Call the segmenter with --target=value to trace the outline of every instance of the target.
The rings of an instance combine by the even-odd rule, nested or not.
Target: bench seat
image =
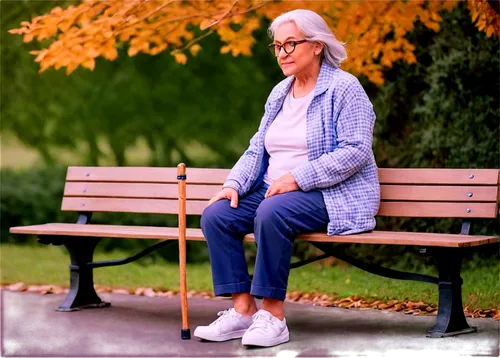
[[[474,236],[455,234],[447,234],[412,232],[378,231],[373,231],[361,234],[328,236],[324,233],[312,233],[299,235],[295,239],[314,242],[326,242],[349,243],[374,244],[406,245],[449,247],[468,247],[497,242],[499,237],[493,236]],[[77,236],[107,238],[123,238],[146,239],[177,240],[179,236],[179,228],[173,227],[135,226],[115,225],[51,223],[47,224],[10,228],[11,233],[22,234],[33,234],[41,236]],[[204,237],[201,229],[186,228],[186,240],[203,241]],[[245,241],[251,242],[255,241],[253,233],[245,236]]]

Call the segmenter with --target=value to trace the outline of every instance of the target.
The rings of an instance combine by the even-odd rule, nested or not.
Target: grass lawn
[[[399,300],[422,301],[428,304],[437,304],[437,286],[432,284],[410,281],[393,280],[371,274],[350,266],[339,265],[325,268],[313,263],[291,271],[289,282],[288,291],[318,292],[337,297],[360,296],[367,300]],[[68,287],[69,281],[69,257],[63,247],[1,244],[0,248],[1,266],[1,284],[20,282],[35,285],[49,284]],[[97,285],[128,289],[142,287],[166,290],[179,290],[178,266],[173,263],[151,261],[146,257],[138,261],[124,266],[100,268],[94,271],[94,281]],[[463,270],[462,275],[464,280],[463,291],[463,304],[471,309],[480,308],[484,309],[500,308],[499,266]],[[205,263],[187,265],[188,290],[212,291],[210,264]],[[126,252],[114,251],[110,253],[96,253],[94,260],[106,260],[129,256]],[[434,275],[435,271],[431,268],[426,272],[420,272]]]
[[[27,147],[20,142],[17,138],[10,134],[0,134],[0,151],[1,153],[0,168],[5,168],[26,169],[40,164],[42,160],[39,153],[35,149]],[[86,149],[85,145],[79,144],[75,150],[71,150],[64,148],[53,148],[52,151],[57,153],[57,162],[63,165],[84,165]],[[144,140],[138,139],[135,145],[128,148],[126,152],[127,165],[145,166],[151,155],[151,151]],[[213,159],[217,155],[196,142],[187,142],[185,153],[191,158],[202,157],[206,159]],[[103,153],[100,159],[100,165],[116,165],[115,159],[109,146],[104,140],[99,140],[98,145],[101,152]]]

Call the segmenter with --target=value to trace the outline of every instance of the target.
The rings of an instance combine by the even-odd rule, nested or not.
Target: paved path
[[[304,357],[359,356],[387,356],[400,358],[417,357],[422,358],[468,356],[499,356],[499,345],[500,322],[489,319],[468,319],[469,323],[479,328],[479,333],[439,339],[425,338],[425,331],[434,324],[435,317],[409,316],[396,312],[318,307],[286,302],[286,315],[292,341],[273,348],[245,348],[238,339],[224,343],[202,342],[195,338],[185,342],[180,339],[180,305],[178,297],[165,298],[110,294],[100,294],[103,299],[113,303],[110,308],[64,313],[54,311],[64,296],[2,291],[2,356],[40,356],[49,357],[68,356],[169,357],[173,356],[192,357],[237,357],[256,356],[286,358]],[[207,324],[215,318],[217,311],[230,307],[230,301],[225,299],[189,298],[189,307],[191,332],[197,325]]]

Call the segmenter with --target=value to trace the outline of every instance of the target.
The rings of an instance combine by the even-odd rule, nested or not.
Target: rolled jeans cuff
[[[267,298],[272,298],[284,301],[286,297],[286,289],[277,288],[273,287],[263,287],[252,285],[251,288],[250,292],[253,296]]]
[[[241,293],[245,292],[249,294],[251,286],[251,281],[244,281],[246,282],[231,283],[218,285],[214,285],[214,295],[217,296],[229,296],[233,293]]]

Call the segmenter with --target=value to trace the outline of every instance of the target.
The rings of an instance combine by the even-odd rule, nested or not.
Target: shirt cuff
[[[304,165],[291,171],[291,173],[300,189],[305,192],[315,189],[314,182],[314,170],[310,162],[309,162]]]
[[[241,186],[238,182],[238,181],[231,179],[227,180],[226,180],[223,185],[223,189],[226,188],[230,188],[235,189],[240,195],[240,190]]]

